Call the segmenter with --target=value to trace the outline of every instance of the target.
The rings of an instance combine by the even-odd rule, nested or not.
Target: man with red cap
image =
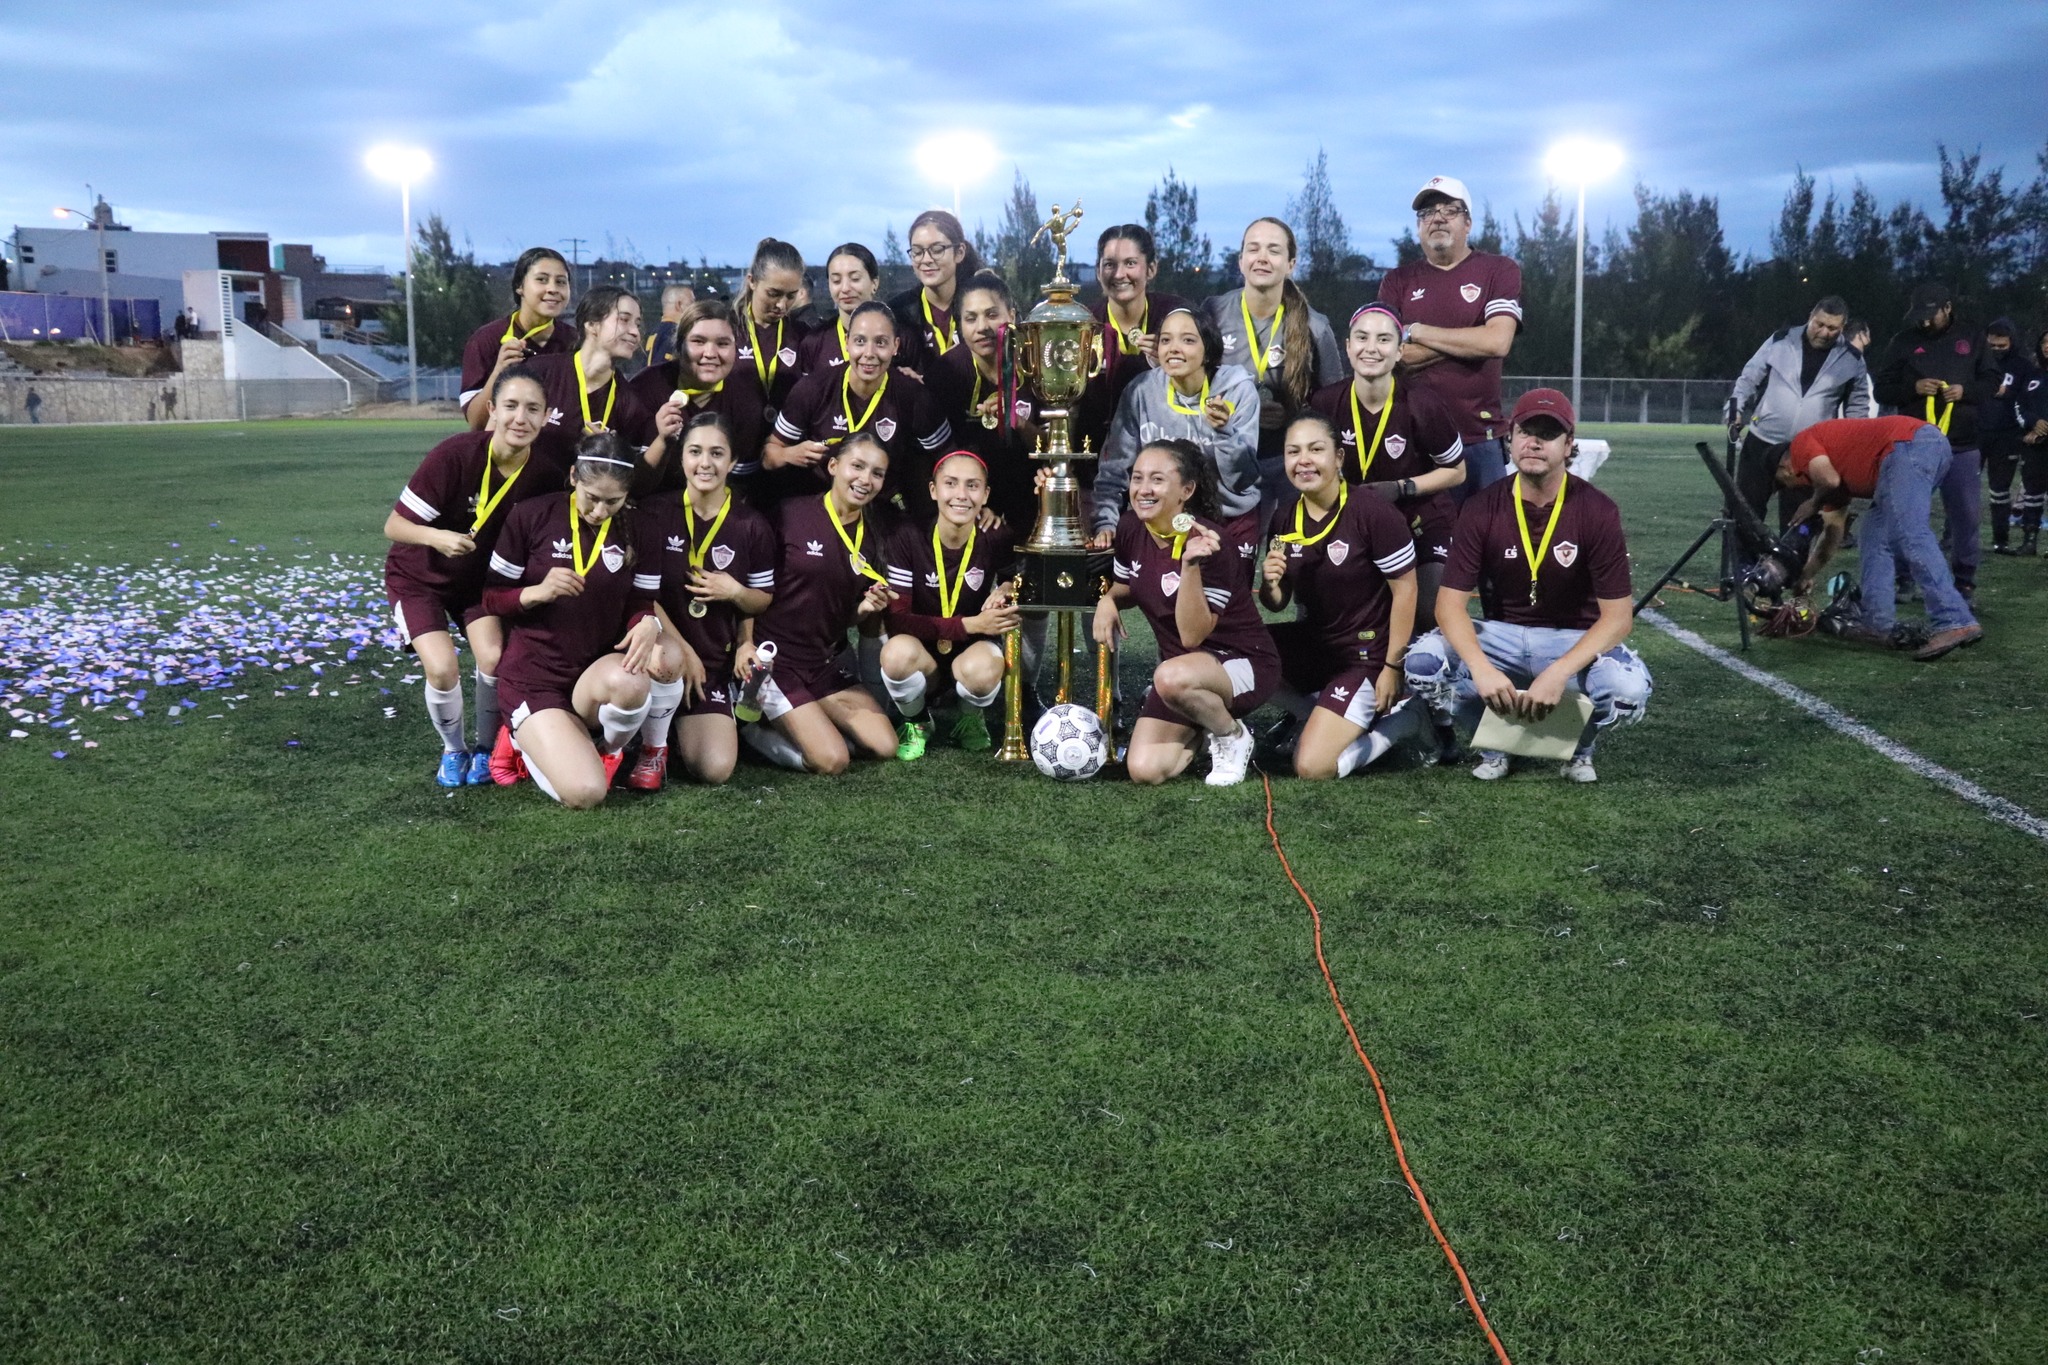
[[[1576,416],[1565,394],[1537,388],[1517,401],[1509,425],[1509,451],[1514,473],[1470,498],[1460,513],[1436,605],[1438,628],[1409,647],[1403,667],[1409,687],[1429,708],[1437,723],[1441,751],[1455,749],[1455,724],[1476,722],[1482,706],[1514,721],[1542,721],[1575,689],[1593,701],[1593,715],[1561,775],[1574,782],[1597,781],[1592,759],[1596,731],[1641,720],[1653,687],[1642,659],[1623,643],[1632,630],[1633,610],[1627,551],[1618,509],[1610,498],[1568,470]],[[1472,775],[1482,780],[1498,780],[1510,771],[1507,754],[1485,750]],[[1467,607],[1476,593],[1484,617],[1475,623]]]

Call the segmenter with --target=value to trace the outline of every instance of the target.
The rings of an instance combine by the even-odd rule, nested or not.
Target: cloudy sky
[[[66,3],[0,6],[0,218],[46,226],[54,203],[83,204],[88,181],[136,228],[267,230],[274,241],[311,241],[336,263],[397,263],[397,195],[362,170],[364,148],[394,138],[429,148],[438,167],[416,193],[417,216],[436,210],[490,259],[574,236],[646,259],[739,260],[767,232],[792,239],[813,258],[848,237],[880,246],[883,230],[952,195],[920,173],[914,147],[929,134],[966,127],[987,134],[1004,158],[994,175],[963,192],[964,218],[995,223],[1015,165],[1048,202],[1083,197],[1092,226],[1139,216],[1147,190],[1170,165],[1200,189],[1204,228],[1220,240],[1282,205],[1321,146],[1356,245],[1385,259],[1416,185],[1436,172],[1459,175],[1506,220],[1543,195],[1542,150],[1558,135],[1597,131],[1627,148],[1623,175],[1593,192],[1591,223],[1627,215],[1629,183],[1718,194],[1732,246],[1759,251],[1795,166],[1843,188],[1860,175],[1885,199],[1934,197],[1936,141],[1974,150],[2026,181],[2048,132],[2048,4],[1725,0],[1701,6],[1589,0],[1467,0],[1463,5],[1231,4],[1194,0],[1163,8],[1071,3],[658,3],[653,0],[354,0],[347,3]]]

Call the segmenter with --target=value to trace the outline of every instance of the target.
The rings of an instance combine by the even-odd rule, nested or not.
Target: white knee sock
[[[983,709],[989,707],[1000,694],[1002,685],[1000,681],[986,694],[979,694],[969,691],[964,681],[955,678],[955,691],[967,704]]]
[[[1358,769],[1369,765],[1388,751],[1392,746],[1392,740],[1376,730],[1370,730],[1342,750],[1336,763],[1336,775],[1340,778],[1346,777]]]
[[[679,680],[672,682],[650,682],[647,712],[639,732],[644,747],[665,748],[669,740],[669,730],[674,714],[679,708],[686,684]]]
[[[630,710],[624,709],[609,703],[601,703],[598,716],[602,734],[601,753],[616,753],[639,730],[649,709],[649,702],[644,700],[640,705]]]
[[[464,751],[463,734],[464,707],[460,687],[444,690],[427,684],[424,690],[429,717],[444,745],[444,752],[456,753]]]
[[[796,771],[805,771],[806,767],[801,749],[782,732],[770,725],[761,723],[750,723],[740,727],[740,737],[754,750],[773,764]]]
[[[540,766],[529,760],[526,766],[528,775],[539,789],[552,799],[559,803],[561,798]]]
[[[474,673],[475,705],[475,748],[486,753],[494,747],[501,721],[497,690],[497,678],[478,669]]]
[[[882,681],[889,695],[902,715],[908,720],[924,713],[927,681],[922,671],[913,670],[907,678],[897,679],[884,674]]]

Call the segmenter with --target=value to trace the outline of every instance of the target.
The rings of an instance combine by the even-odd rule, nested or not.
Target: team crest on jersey
[[[558,539],[553,542],[553,558],[569,558],[571,553],[570,542],[566,539]]]
[[[1955,344],[1955,352],[1959,355],[1967,355],[1971,353],[1972,349],[1972,342],[1967,338],[1959,338]]]
[[[892,419],[883,418],[876,421],[875,428],[878,435],[884,442],[892,440],[896,432],[898,424]]]
[[[1384,443],[1386,451],[1391,459],[1399,459],[1405,452],[1407,445],[1407,441],[1405,437],[1398,434],[1390,434],[1385,439]]]
[[[1460,288],[1461,297],[1468,303],[1477,302],[1482,292],[1481,286],[1476,283],[1465,283]]]
[[[777,358],[780,363],[787,365],[794,365],[797,361],[797,354],[794,348],[784,347],[777,352]]]
[[[608,545],[603,548],[600,556],[607,570],[613,573],[618,573],[625,565],[625,551],[621,546]]]
[[[1340,540],[1333,540],[1330,544],[1326,553],[1328,562],[1334,566],[1340,566],[1348,558],[1351,548],[1347,542]]]
[[[966,582],[972,590],[979,591],[985,580],[984,570],[979,567],[972,567],[967,571]]]
[[[546,425],[560,425],[563,419],[563,413],[561,409],[551,407],[547,414]]]
[[[814,539],[806,543],[805,554],[810,557],[823,557],[823,543]]]
[[[1032,415],[1030,402],[1025,399],[1017,399],[1013,405],[1013,422],[1020,424],[1029,423]]]
[[[1163,593],[1170,598],[1176,595],[1181,582],[1181,574],[1176,571],[1167,571],[1161,575],[1160,583]]]
[[[735,552],[731,547],[723,545],[716,545],[712,548],[710,556],[715,568],[722,571],[729,567],[735,558]]]
[[[1268,368],[1282,364],[1285,358],[1285,350],[1279,345],[1273,345],[1267,351]]]
[[[679,535],[670,535],[667,539],[667,549],[672,552],[687,552],[687,545],[684,537]]]
[[[1553,547],[1553,557],[1560,566],[1568,568],[1575,562],[1578,552],[1578,548],[1574,542],[1561,541]]]

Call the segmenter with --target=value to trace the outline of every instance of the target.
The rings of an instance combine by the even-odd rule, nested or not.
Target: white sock
[[[1340,754],[1336,766],[1336,775],[1340,778],[1348,776],[1357,769],[1368,766],[1386,753],[1392,746],[1392,740],[1376,730],[1370,730],[1347,746]]]
[[[462,694],[459,687],[443,690],[427,684],[424,690],[429,717],[444,745],[444,752],[456,753],[464,751],[463,734],[464,711]]]
[[[559,803],[561,798],[539,765],[529,760],[526,765],[528,775],[539,789],[543,791],[547,796]]]
[[[645,700],[630,711],[608,703],[602,703],[597,711],[602,734],[601,752],[608,754],[619,751],[640,728],[649,709],[649,702]]]
[[[474,672],[476,749],[487,752],[493,748],[502,722],[497,693],[497,678],[478,669]]]
[[[985,694],[978,694],[970,691],[964,682],[956,678],[955,685],[956,692],[967,704],[983,709],[989,707],[1000,694],[1002,685],[1000,680],[995,687]]]
[[[907,678],[899,679],[884,674],[882,681],[889,695],[902,715],[907,719],[916,717],[924,711],[927,682],[925,675],[920,671],[914,670]]]
[[[685,684],[679,680],[671,682],[650,681],[648,709],[639,733],[644,747],[665,748],[668,743],[670,724],[675,713],[679,708],[685,689]]]
[[[782,732],[770,725],[761,723],[751,723],[740,726],[740,737],[755,751],[775,765],[797,771],[806,771],[806,765],[800,748]]]

